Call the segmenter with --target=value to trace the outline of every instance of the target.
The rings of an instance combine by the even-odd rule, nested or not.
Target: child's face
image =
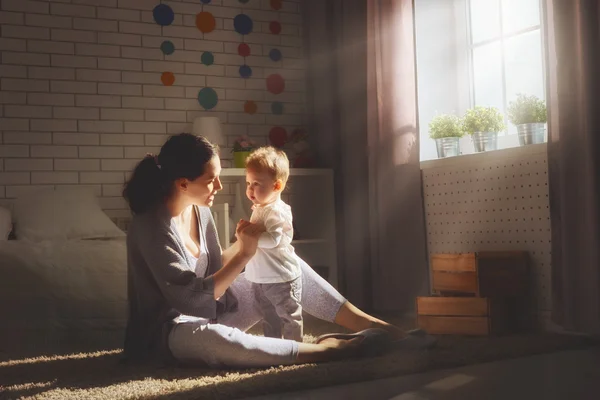
[[[246,194],[249,200],[250,200],[255,204],[263,205],[268,204],[276,200],[282,188],[281,181],[273,179],[268,173],[250,170],[246,170]]]

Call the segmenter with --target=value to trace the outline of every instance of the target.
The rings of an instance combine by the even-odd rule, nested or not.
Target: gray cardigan
[[[163,205],[154,209],[133,217],[127,234],[129,315],[126,333],[124,351],[127,358],[140,360],[168,356],[166,338],[177,317],[182,314],[214,320],[223,312],[236,310],[238,302],[228,289],[218,302],[214,298],[214,283],[212,275],[221,268],[221,250],[215,225],[209,207],[196,207],[199,223],[200,240],[205,241],[208,250],[209,264],[205,276],[196,276],[194,262],[190,257],[167,209]]]

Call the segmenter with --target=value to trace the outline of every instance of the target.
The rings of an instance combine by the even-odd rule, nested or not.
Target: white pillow
[[[11,212],[7,209],[3,207],[0,207],[0,241],[4,241],[8,240],[9,235],[12,230]]]
[[[18,240],[38,241],[48,239],[89,239],[98,238],[121,237],[125,235],[108,217],[102,210],[92,190],[87,187],[59,187],[55,189],[44,189],[33,192],[17,199],[14,205],[15,226],[16,236]]]

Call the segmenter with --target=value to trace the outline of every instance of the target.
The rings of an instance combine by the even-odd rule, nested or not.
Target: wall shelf
[[[290,176],[333,176],[333,170],[329,169],[309,168],[290,168]],[[220,176],[235,177],[241,177],[245,176],[245,168],[222,168]]]

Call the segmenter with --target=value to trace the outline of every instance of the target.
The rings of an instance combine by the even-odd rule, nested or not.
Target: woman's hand
[[[260,236],[265,230],[264,226],[262,225],[255,224],[245,220],[240,220],[237,225],[236,230],[236,236],[240,243],[240,251],[244,256],[252,257],[256,252],[258,244],[258,240]]]

